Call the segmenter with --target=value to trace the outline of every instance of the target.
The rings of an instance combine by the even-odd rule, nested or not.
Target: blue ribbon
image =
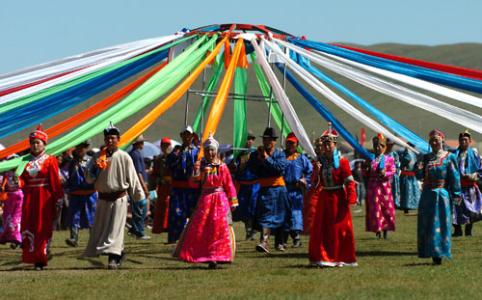
[[[312,94],[303,86],[300,83],[288,70],[285,70],[284,66],[280,64],[276,64],[281,72],[285,72],[288,80],[296,89],[313,107],[323,118],[332,123],[333,126],[344,139],[358,152],[364,157],[369,159],[373,159],[374,155],[361,146],[358,142],[349,132],[333,115],[326,107],[322,105],[316,97]]]
[[[88,80],[84,82],[20,107],[11,110],[0,114],[0,138],[7,136],[39,123],[44,120],[67,110],[74,106],[83,102],[95,95],[111,87],[129,77],[140,72],[167,57],[169,51],[165,50],[158,53],[153,54],[94,78]]]
[[[468,78],[452,74],[412,65],[370,55],[319,42],[297,39],[290,39],[290,41],[297,45],[313,49],[341,57],[367,65],[421,79],[428,81],[458,88],[478,93],[482,93],[482,81],[476,79]]]
[[[349,97],[365,109],[386,126],[406,140],[410,142],[419,150],[425,154],[429,144],[416,134],[369,103],[364,99],[359,96],[318,69],[312,66],[308,60],[302,56],[290,50],[290,56],[303,67],[321,80],[327,83]]]

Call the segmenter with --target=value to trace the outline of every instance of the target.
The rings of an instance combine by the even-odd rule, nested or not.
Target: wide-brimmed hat
[[[138,136],[133,142],[133,144],[142,143],[145,141],[144,137],[142,134]]]

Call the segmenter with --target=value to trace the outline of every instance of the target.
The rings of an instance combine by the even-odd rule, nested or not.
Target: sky
[[[182,0],[169,1],[163,0],[3,0],[0,7],[0,74],[41,63],[104,47],[151,37],[169,35],[184,27],[190,28],[219,23],[239,23],[264,24],[298,36],[305,35],[310,39],[326,42],[350,42],[364,45],[389,42],[409,44],[434,45],[467,42],[482,43],[482,0],[357,0],[330,0],[288,1],[280,0],[206,1]]]

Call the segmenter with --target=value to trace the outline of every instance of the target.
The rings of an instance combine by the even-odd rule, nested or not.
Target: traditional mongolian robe
[[[452,225],[451,204],[451,198],[459,198],[461,193],[460,180],[460,175],[457,169],[457,163],[455,155],[445,151],[441,151],[436,155],[432,153],[424,155],[423,160],[423,169],[417,170],[417,177],[423,180],[423,189],[419,205],[417,233],[418,241],[418,256],[422,258],[437,257],[451,257],[451,229]]]
[[[245,223],[247,228],[251,227],[255,216],[257,196],[260,188],[259,184],[257,183],[255,174],[246,166],[250,155],[253,151],[244,151],[236,158],[236,165],[237,167],[235,175],[235,184],[237,189],[237,193],[239,201],[239,206],[233,213],[233,221],[241,221]]]
[[[224,163],[220,164],[209,164],[203,163],[201,172],[202,192],[196,208],[179,241],[175,252],[175,256],[184,261],[192,263],[213,262],[232,262],[235,250],[235,241],[234,232],[231,225],[230,214],[230,208],[238,206],[235,188],[228,168]]]
[[[395,171],[391,179],[391,184],[393,200],[396,208],[400,208],[400,160],[399,153],[395,151],[391,151],[393,152],[387,153],[387,155],[392,157],[394,162],[395,167]]]
[[[401,174],[400,175],[400,209],[409,210],[413,210],[418,208],[421,193],[418,181],[416,177],[416,164],[417,158],[415,154],[407,149],[400,153]]]
[[[310,181],[311,185],[304,197],[303,210],[303,234],[309,234],[313,223],[316,211],[318,200],[319,193],[321,189],[320,179],[318,175],[313,172],[311,176]],[[318,159],[312,162],[312,167],[313,169],[315,164]]]
[[[83,256],[90,257],[95,257],[101,254],[110,254],[121,255],[124,248],[124,233],[127,214],[127,205],[129,195],[134,202],[145,199],[144,192],[139,180],[131,158],[127,153],[121,150],[117,150],[109,157],[107,157],[107,167],[104,169],[100,169],[95,166],[95,157],[92,159],[87,177],[88,182],[94,183],[96,189],[99,193],[94,224],[92,228],[87,247]]]
[[[342,157],[339,160],[339,166],[335,167],[333,162],[329,162],[325,159],[322,159],[322,168],[317,176],[321,187],[318,196],[318,203],[314,218],[313,226],[310,233],[309,248],[309,258],[311,263],[323,266],[333,266],[356,265],[355,244],[351,215],[349,205],[356,203],[357,198],[355,188],[355,183],[351,171],[349,161]]]
[[[283,177],[285,171],[288,164],[284,152],[276,149],[266,160],[258,158],[258,152],[253,152],[250,156],[248,163],[248,167],[257,177],[260,184],[260,189],[257,202],[256,210],[255,223],[259,228],[277,229],[282,227],[285,223],[287,219],[287,210],[290,209],[287,195],[287,191]]]
[[[453,224],[458,225],[462,225],[475,222],[482,219],[482,194],[476,182],[482,177],[482,168],[480,158],[476,150],[472,148],[468,148],[467,151],[463,152],[459,149],[454,153],[457,159],[458,170],[460,174],[462,191],[461,198],[462,199],[461,203],[454,203],[454,209]]]
[[[187,220],[190,216],[196,205],[197,200],[199,196],[199,189],[198,185],[193,184],[189,179],[193,171],[194,164],[197,159],[198,148],[191,146],[178,152],[175,150],[168,155],[167,160],[167,165],[171,173],[172,179],[172,186],[169,203],[169,217],[168,242],[173,243],[178,240],[183,230]]]
[[[97,197],[97,193],[94,188],[94,185],[87,183],[86,178],[88,160],[85,158],[78,162],[72,160],[68,169],[68,177],[66,185],[67,189],[69,192],[69,212],[68,223],[70,227],[78,229],[83,228],[91,228],[94,222]]]
[[[24,201],[23,205],[21,226],[23,255],[22,256],[23,262],[28,263],[47,265],[48,259],[48,246],[52,236],[54,219],[56,211],[56,203],[63,198],[63,193],[60,179],[58,163],[56,158],[47,154],[42,154],[36,157],[31,157],[20,177],[23,184]]]
[[[295,153],[292,155],[288,155],[287,157],[288,164],[285,170],[284,177],[288,194],[288,200],[291,208],[288,212],[288,224],[287,228],[291,231],[299,232],[303,231],[303,200],[304,192],[311,187],[311,177],[313,170],[312,164],[305,155],[299,153]],[[307,182],[306,188],[299,182],[303,179]]]
[[[155,205],[153,222],[152,233],[157,234],[168,231],[169,202],[170,198],[172,177],[170,176],[170,172],[167,166],[167,155],[160,154],[154,161],[153,170],[151,174],[155,178],[157,195],[157,199]]]
[[[21,191],[19,180],[13,171],[6,171],[0,181],[4,186],[7,197],[3,207],[3,233],[0,234],[0,243],[10,243],[18,245],[22,243],[21,228],[21,222],[23,198],[24,198],[22,190]]]
[[[395,231],[395,210],[391,185],[391,178],[396,171],[393,159],[391,156],[385,155],[382,154],[371,161],[368,177],[366,207],[366,231],[376,232],[387,231]],[[379,175],[379,170],[385,169],[385,175],[382,179]]]

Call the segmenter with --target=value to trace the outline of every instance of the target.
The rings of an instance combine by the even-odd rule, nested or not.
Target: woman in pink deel
[[[386,149],[386,139],[382,134],[378,134],[373,140],[373,148],[375,156],[368,167],[368,180],[366,200],[366,231],[375,232],[378,239],[380,239],[382,234],[385,240],[387,237],[387,231],[395,231],[395,210],[390,179],[396,171],[393,158],[384,154]]]
[[[6,200],[4,203],[3,222],[4,230],[2,234],[0,234],[0,244],[10,243],[11,248],[14,249],[21,245],[22,240],[21,233],[21,222],[23,198],[24,198],[21,188],[19,178],[16,176],[14,171],[8,171],[3,174],[3,177],[1,187],[2,191],[6,196]],[[7,160],[16,157],[12,155],[7,158]]]
[[[218,263],[229,263],[233,261],[235,250],[235,238],[230,219],[230,210],[234,210],[238,205],[236,192],[228,167],[219,159],[217,155],[219,144],[211,135],[203,144],[205,157],[201,163],[196,163],[192,180],[201,180],[201,195],[193,215],[186,227],[177,245],[174,256],[185,262],[194,263],[209,263],[209,268],[216,268]]]

